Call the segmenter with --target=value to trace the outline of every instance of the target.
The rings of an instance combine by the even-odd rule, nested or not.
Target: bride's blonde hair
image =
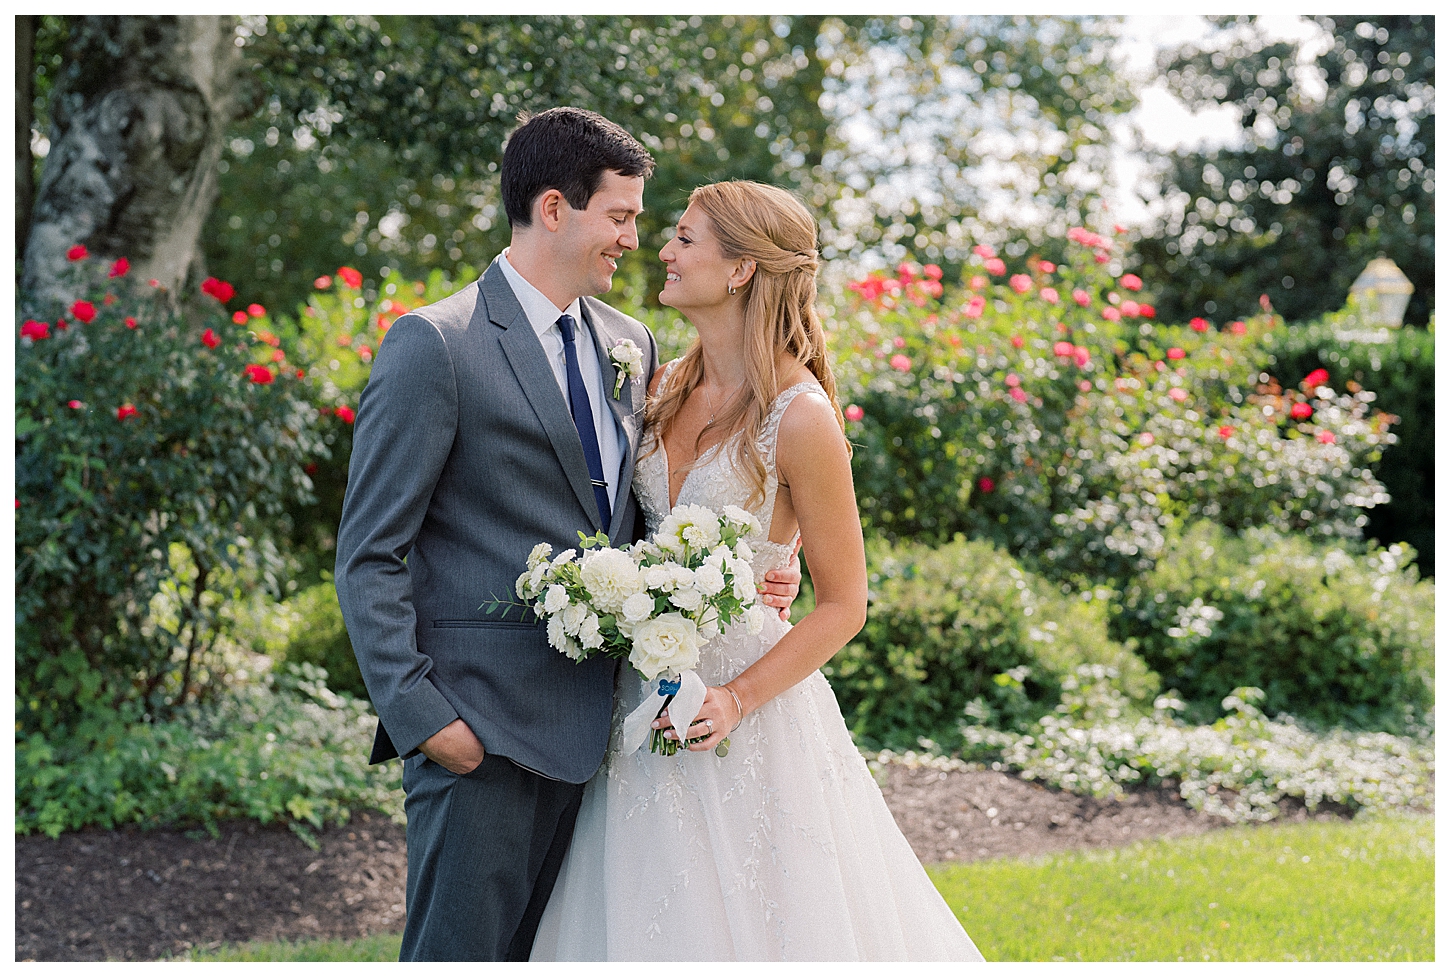
[[[836,382],[827,357],[825,331],[815,307],[819,258],[816,249],[817,225],[806,207],[786,189],[738,179],[699,187],[688,198],[706,217],[726,259],[751,258],[757,270],[745,286],[745,387],[724,409],[718,422],[705,430],[725,432],[726,438],[740,430],[731,461],[753,485],[749,508],[763,501],[767,467],[758,442],[780,385],[779,356],[783,352],[814,375],[830,399],[844,436],[845,421],[836,398]],[[698,336],[646,408],[645,423],[660,443],[690,395],[703,379],[703,357]]]

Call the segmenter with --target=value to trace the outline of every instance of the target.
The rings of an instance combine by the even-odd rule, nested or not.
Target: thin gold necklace
[[[713,403],[708,392],[702,385],[700,388],[706,399],[707,403],[707,408],[710,412],[710,415],[705,426],[707,428],[713,425],[716,418],[716,412],[713,407]],[[730,395],[722,404],[722,406],[729,403],[743,386],[745,381],[743,378]]]

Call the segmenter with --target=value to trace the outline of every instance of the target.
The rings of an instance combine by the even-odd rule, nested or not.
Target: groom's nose
[[[621,229],[621,233],[617,242],[624,248],[631,251],[638,248],[638,232],[635,218],[631,216],[624,223]]]

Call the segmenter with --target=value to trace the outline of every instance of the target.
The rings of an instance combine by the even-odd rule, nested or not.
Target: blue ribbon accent
[[[659,681],[658,690],[658,694],[663,695],[673,695],[678,693],[681,687],[681,680],[677,677],[673,680],[661,678]]]

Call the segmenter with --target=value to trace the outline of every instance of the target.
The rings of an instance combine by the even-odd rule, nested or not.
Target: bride
[[[626,668],[617,684],[613,742],[602,769],[588,782],[569,851],[532,947],[534,960],[982,960],[981,955],[931,883],[895,823],[868,768],[849,736],[831,689],[818,670],[861,629],[867,608],[866,568],[843,425],[816,300],[816,225],[803,205],[784,189],[736,180],[698,188],[661,257],[668,269],[660,301],[683,312],[699,333],[694,345],[652,378],[645,439],[633,484],[652,532],[676,504],[739,505],[758,517],[762,533],[751,539],[756,577],[788,561],[799,539],[810,567],[817,605],[795,628],[771,614],[759,635],[737,624],[704,646],[697,672],[709,687],[686,749],[668,757],[641,750],[623,756],[617,747],[620,722],[652,689]]]

